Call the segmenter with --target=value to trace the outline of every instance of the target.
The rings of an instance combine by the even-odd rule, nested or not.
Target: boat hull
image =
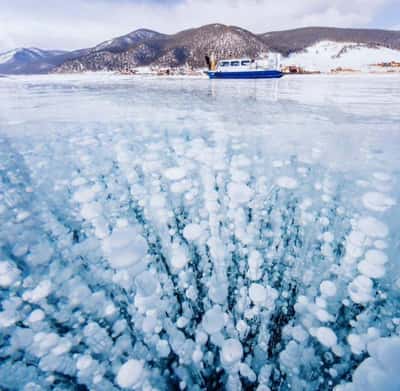
[[[277,78],[281,78],[283,75],[283,73],[277,70],[256,70],[254,71],[233,71],[229,72],[217,71],[208,71],[206,72],[210,79],[256,79]]]

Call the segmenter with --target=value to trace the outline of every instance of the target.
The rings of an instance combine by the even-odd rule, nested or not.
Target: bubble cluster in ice
[[[85,389],[97,391],[122,389],[161,390],[255,389],[259,391],[286,390],[353,389],[398,385],[398,370],[394,366],[398,345],[393,339],[400,331],[398,288],[400,284],[394,246],[396,239],[396,178],[392,173],[369,175],[353,184],[353,175],[321,162],[321,145],[286,157],[284,152],[265,153],[265,145],[235,132],[206,131],[159,131],[144,124],[136,133],[129,127],[75,129],[65,138],[56,133],[32,143],[23,138],[12,141],[0,137],[0,389],[10,390]]]
[[[365,255],[364,259],[358,264],[358,270],[364,275],[371,278],[382,278],[385,273],[385,263],[387,263],[388,259],[387,255],[383,252],[379,250],[368,250]]]
[[[359,275],[349,284],[348,288],[349,294],[352,300],[356,303],[366,303],[373,299],[372,293],[373,283],[371,279],[364,275]]]

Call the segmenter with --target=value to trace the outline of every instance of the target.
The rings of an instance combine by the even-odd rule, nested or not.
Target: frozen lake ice
[[[262,81],[211,81],[200,78],[155,78],[97,74],[91,75],[12,77],[0,80],[0,389],[11,390],[209,390],[216,389],[373,391],[400,389],[400,206],[400,78],[394,75],[298,76]]]

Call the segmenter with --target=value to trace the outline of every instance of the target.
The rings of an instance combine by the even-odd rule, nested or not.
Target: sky
[[[257,33],[308,26],[325,26],[379,28],[400,30],[400,0],[220,0],[0,0],[0,51],[21,47],[37,47],[45,49],[62,49],[69,50],[93,46],[110,38],[122,35],[139,28],[148,28],[165,33],[174,33],[183,29],[199,26],[210,23],[221,23],[243,27]]]

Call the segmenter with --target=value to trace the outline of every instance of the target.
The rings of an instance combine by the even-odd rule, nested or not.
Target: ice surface
[[[0,389],[11,390],[190,390],[224,389],[289,390],[399,390],[398,341],[400,333],[400,268],[398,264],[400,135],[400,89],[397,76],[333,76],[287,77],[277,80],[211,82],[206,79],[165,79],[100,74],[1,78],[0,91]]]

